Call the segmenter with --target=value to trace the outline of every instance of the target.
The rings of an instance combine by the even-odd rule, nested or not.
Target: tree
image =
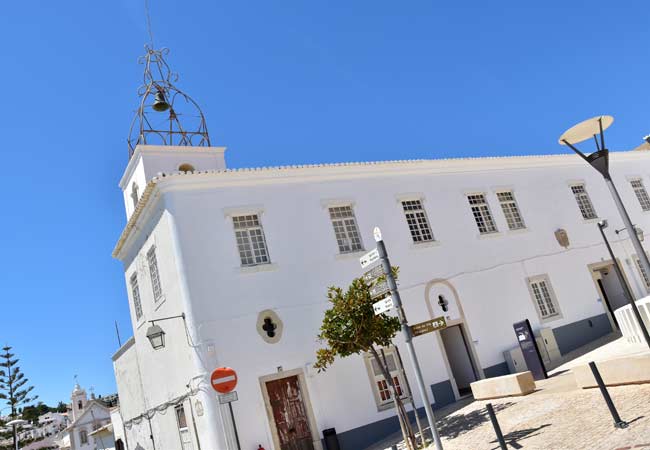
[[[317,350],[314,367],[320,372],[325,370],[334,363],[336,357],[344,358],[356,354],[370,352],[381,369],[384,377],[391,389],[391,394],[395,402],[405,441],[412,444],[412,432],[406,433],[409,423],[404,407],[396,390],[385,359],[380,357],[377,347],[390,347],[393,339],[401,327],[399,319],[385,314],[374,315],[373,300],[370,293],[371,285],[361,278],[353,279],[351,284],[346,291],[339,287],[333,286],[328,288],[327,297],[332,306],[325,313],[318,337],[319,341],[326,344],[324,348]],[[398,269],[393,267],[393,273],[397,277]],[[385,281],[381,278],[374,282]]]
[[[11,408],[11,415],[13,419],[17,418],[17,411],[23,406],[36,400],[39,396],[30,396],[33,389],[33,386],[26,386],[28,380],[17,365],[19,360],[14,358],[15,355],[11,353],[11,347],[6,346],[2,349],[4,353],[0,355],[0,400],[5,400],[7,405]],[[13,430],[13,434],[14,448],[16,445],[16,428],[14,425]]]
[[[60,401],[55,409],[55,412],[62,413],[63,413],[67,412],[68,408],[68,405],[62,401]]]

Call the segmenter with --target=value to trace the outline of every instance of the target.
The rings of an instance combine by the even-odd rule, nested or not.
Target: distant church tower
[[[71,395],[72,409],[72,415],[73,413],[72,422],[76,421],[83,413],[88,401],[86,392],[77,382]]]

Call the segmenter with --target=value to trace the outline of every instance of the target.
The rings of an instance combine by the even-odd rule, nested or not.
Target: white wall
[[[184,309],[174,253],[167,245],[173,238],[165,224],[173,216],[178,234],[191,312],[190,327],[202,341],[214,344],[216,354],[203,369],[224,365],[237,369],[239,401],[232,405],[239,423],[242,448],[271,447],[271,433],[262,398],[259,377],[283,370],[303,368],[314,361],[319,344],[315,338],[327,305],[325,297],[327,285],[345,286],[362,272],[357,255],[339,255],[326,205],[333,200],[352,200],[366,251],[374,247],[372,228],[380,225],[393,264],[400,266],[400,285],[406,312],[411,324],[431,318],[427,298],[435,304],[440,286],[426,287],[434,279],[447,279],[457,290],[481,369],[503,362],[502,352],[516,344],[511,323],[528,318],[534,327],[558,327],[605,312],[587,265],[608,258],[594,221],[583,221],[568,183],[577,180],[584,181],[597,213],[610,221],[610,230],[622,227],[607,188],[598,174],[580,161],[564,158],[546,160],[542,157],[516,160],[486,161],[451,162],[441,171],[428,163],[373,167],[283,169],[271,171],[172,176],[159,183],[160,196],[142,225],[142,232],[120,252],[126,263],[127,284],[139,252],[144,255],[153,239],[160,250],[159,263],[166,302],[155,311],[148,281],[141,277],[141,296],[146,319],[178,314]],[[378,413],[362,358],[353,357],[338,361],[323,375],[306,370],[309,395],[316,418],[318,435],[324,428],[335,427],[339,433],[393,415],[391,410]],[[180,321],[164,322],[169,348],[153,353],[144,335],[146,327],[134,322],[137,354],[143,380],[165,380],[144,388],[147,408],[177,396],[188,379],[201,371],[192,365]],[[253,270],[241,268],[229,212],[260,212],[272,264]],[[634,222],[650,233],[648,215],[643,213],[625,176],[641,174],[649,185],[649,154],[612,154],[612,173]],[[439,245],[413,246],[398,198],[409,192],[421,197]],[[546,273],[558,298],[562,317],[543,323],[538,319],[525,279]],[[433,334],[415,339],[427,386],[450,378],[439,343]],[[485,192],[500,232],[497,236],[479,237],[465,194],[472,191]],[[510,233],[494,191],[505,187],[513,189],[528,229]],[[284,335],[278,344],[266,344],[255,330],[258,312],[272,308],[284,323]],[[142,407],[123,398],[120,377],[134,378],[136,359],[127,353],[115,363],[124,421]],[[559,246],[553,233],[563,227],[568,233],[571,244],[567,250]],[[177,437],[169,433],[168,449],[180,448]],[[403,350],[407,375],[413,380],[410,365]],[[155,435],[165,428],[154,424]],[[395,343],[404,344],[399,335]]]

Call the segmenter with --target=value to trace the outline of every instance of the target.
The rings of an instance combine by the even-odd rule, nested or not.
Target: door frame
[[[594,283],[595,288],[602,300],[602,307],[607,316],[613,331],[620,331],[620,327],[616,322],[613,315],[610,311],[610,308],[613,312],[613,309],[609,303],[609,308],[606,303],[606,293],[602,291],[598,282],[601,279],[600,270],[607,268],[611,271],[615,271],[613,259],[609,259],[600,262],[589,264],[587,266]],[[630,292],[634,295],[634,292],[631,286],[626,273],[618,257],[616,260],[620,268],[624,280]]]
[[[448,321],[447,326],[460,325],[463,334],[467,345],[468,355],[476,372],[477,380],[485,379],[485,375],[470,331],[467,325],[466,317],[457,291],[453,284],[445,279],[435,279],[428,282],[425,288],[425,303],[431,319],[435,318],[434,310],[432,304],[436,300],[431,298],[432,288],[439,284],[447,287],[452,293],[460,315],[460,319]],[[444,361],[445,366],[455,399],[460,401],[461,396],[449,362],[442,338],[438,330],[434,334]]]
[[[466,333],[466,328],[462,322],[460,323],[454,323],[453,325],[449,325],[444,329],[446,329],[458,326],[463,345],[467,354],[475,380],[473,381],[477,381],[481,379],[477,368],[474,360],[471,353],[468,340]],[[445,330],[440,330],[439,337],[445,352],[445,355],[448,360],[447,354],[446,347],[444,347],[444,342],[443,331]],[[453,369],[449,362],[449,370],[452,375],[453,373]],[[467,397],[466,393],[463,397]],[[457,383],[456,388],[458,389]],[[455,383],[455,376],[454,381]]]
[[[280,450],[280,443],[272,407],[270,401],[266,384],[267,382],[297,376],[300,389],[309,425],[313,446],[315,450],[323,450],[311,402],[303,368],[298,368],[279,372],[259,377],[260,386],[273,442],[273,445],[276,450]]]

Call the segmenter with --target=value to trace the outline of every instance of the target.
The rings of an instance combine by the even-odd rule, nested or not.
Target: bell
[[[152,107],[154,111],[160,112],[164,112],[170,108],[170,106],[167,102],[162,91],[157,91],[155,95],[154,102]]]

